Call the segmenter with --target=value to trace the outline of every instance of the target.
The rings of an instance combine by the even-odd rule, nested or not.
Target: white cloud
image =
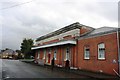
[[[80,22],[80,23],[85,25],[94,27],[95,28],[105,26],[111,26],[111,27],[119,25],[117,23],[117,16],[118,18],[117,9],[117,0],[103,0],[105,1],[101,0],[33,0],[32,2],[19,6],[14,7],[3,10],[1,10],[2,12],[2,14],[0,14],[3,18],[2,22],[3,26],[3,48],[9,47],[13,49],[18,49],[23,38],[35,38],[48,33],[65,26],[71,24],[75,22]],[[2,2],[2,8],[7,8],[7,7],[22,3],[32,1],[30,0],[1,0],[0,2]],[[1,16],[0,19],[1,21]],[[4,37],[5,36],[7,37]]]

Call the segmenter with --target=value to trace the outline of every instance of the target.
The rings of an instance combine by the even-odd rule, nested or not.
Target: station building
[[[70,25],[64,27],[51,33],[45,35],[35,39],[35,47],[31,47],[33,48],[31,49],[35,51],[35,60],[38,64],[45,65],[43,64],[50,65],[51,65],[51,61],[54,57],[55,61],[55,65],[59,67],[65,67],[66,60],[69,60],[69,63],[70,69],[75,69],[86,70],[94,72],[100,72],[108,74],[115,75],[115,73],[119,73],[119,62],[120,58],[119,49],[119,35],[118,28],[109,27],[105,27],[97,28],[97,29],[81,24],[78,22],[77,22]]]

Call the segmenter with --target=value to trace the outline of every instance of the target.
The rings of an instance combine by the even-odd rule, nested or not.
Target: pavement
[[[22,62],[18,60],[9,60],[5,59],[1,60],[0,58],[0,72],[1,70],[0,75],[0,80],[109,80],[107,79],[112,80],[119,80],[119,78],[111,77],[98,78],[92,77],[90,75],[98,76],[97,75],[86,72],[83,71],[83,72],[72,70],[66,70],[63,68],[55,67],[52,71],[50,66],[41,66],[33,63],[32,64],[29,60],[28,63]],[[86,75],[84,74],[88,74]],[[89,74],[89,77],[88,75]]]
[[[54,71],[61,71],[71,73],[80,75],[85,76],[90,78],[99,79],[106,79],[115,80],[119,80],[120,78],[118,76],[114,76],[102,73],[98,73],[89,71],[81,70],[77,70],[73,69],[67,70],[64,68],[58,67],[54,67]],[[47,65],[43,66],[44,65],[39,65],[32,62],[24,61],[24,62],[33,64],[34,65],[35,65],[46,68],[51,69],[51,66]]]

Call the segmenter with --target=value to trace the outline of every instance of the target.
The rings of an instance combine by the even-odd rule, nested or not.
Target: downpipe
[[[114,68],[113,70],[118,77],[120,77],[120,75]]]
[[[118,47],[120,47],[119,43],[120,45],[119,40],[119,27],[117,30],[117,42],[118,46],[117,44],[118,48],[118,74],[120,74],[120,48]],[[115,71],[114,69],[113,71]]]

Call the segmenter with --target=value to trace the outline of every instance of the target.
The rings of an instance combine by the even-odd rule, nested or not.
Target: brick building
[[[81,24],[77,22],[62,28],[53,32],[40,37],[35,40],[35,46],[37,47],[33,47],[32,50],[35,50],[35,61],[42,65],[46,64],[47,65],[51,65],[51,61],[53,58],[54,56],[55,61],[55,65],[59,67],[65,67],[66,60],[69,60],[69,64],[70,68],[75,69],[79,69],[91,71],[96,72],[101,72],[109,74],[115,75],[115,71],[119,73],[119,50],[118,46],[119,48],[118,42],[119,44],[118,34],[118,30],[117,28],[107,27],[102,27],[97,29],[84,25]]]

